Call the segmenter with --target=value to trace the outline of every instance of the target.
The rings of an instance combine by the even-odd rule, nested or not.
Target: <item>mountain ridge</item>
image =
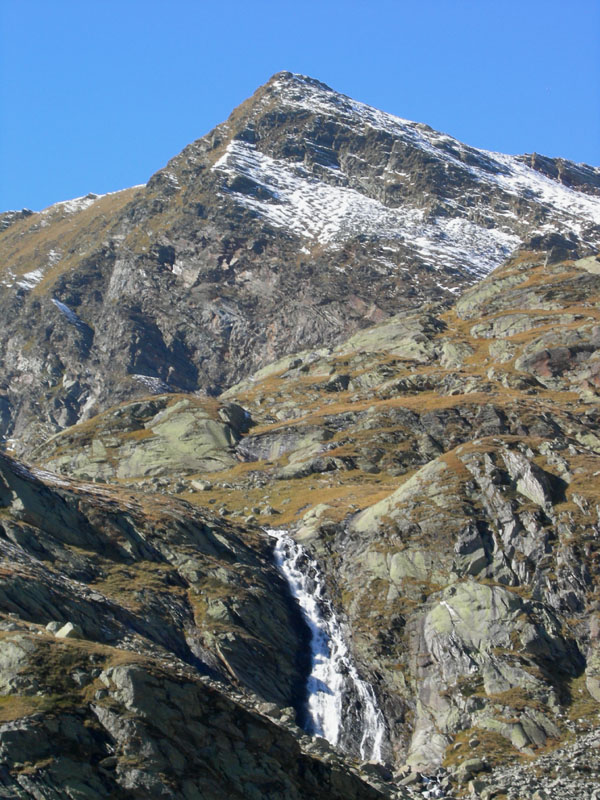
[[[315,798],[522,797],[557,791],[568,800],[592,800],[600,773],[600,495],[600,250],[596,172],[540,157],[499,157],[357,103],[310,79],[279,72],[211,133],[188,146],[144,186],[19,217],[0,233],[3,254],[0,419],[12,455],[0,453],[0,785],[10,797],[134,798]],[[274,555],[273,530],[285,531],[302,584],[343,642],[349,661],[327,667],[336,679],[335,743],[325,741],[309,715],[310,668],[335,650],[315,639]],[[380,765],[361,761],[365,721],[358,686],[368,686]],[[558,181],[589,184],[589,195]]]
[[[144,185],[101,197],[66,201],[39,213],[20,217],[1,233],[3,313],[9,324],[2,351],[4,393],[1,401],[4,436],[20,441],[26,427],[34,438],[42,438],[154,383],[156,390],[206,391],[214,395],[274,358],[302,347],[327,344],[392,313],[433,300],[444,302],[502,260],[525,238],[563,237],[561,247],[590,254],[599,236],[589,221],[600,201],[566,187],[531,169],[528,193],[519,191],[520,171],[529,169],[510,156],[501,162],[417,123],[409,123],[353,101],[319,84],[281,72],[232,113],[230,119],[187,147]],[[168,309],[169,297],[178,305],[180,317],[175,323]],[[19,326],[25,316],[35,337],[24,337]],[[30,383],[32,372],[43,374],[42,385]],[[281,313],[291,297],[296,299],[288,314]],[[588,213],[573,222],[573,210]],[[281,264],[293,264],[293,274],[281,269]]]
[[[475,286],[435,323],[429,315],[393,318],[358,333],[339,346],[289,356],[206,405],[194,397],[166,395],[130,402],[52,438],[33,458],[52,472],[5,470],[1,524],[22,564],[40,556],[39,544],[60,535],[63,552],[53,563],[40,553],[48,574],[30,572],[26,624],[44,624],[53,610],[40,608],[36,585],[72,570],[117,612],[120,626],[141,606],[146,622],[124,645],[127,653],[144,653],[152,636],[161,636],[160,615],[173,614],[174,572],[153,567],[155,546],[180,570],[197,616],[185,636],[230,692],[258,691],[257,709],[272,688],[253,672],[262,656],[248,651],[248,633],[264,642],[301,630],[283,626],[280,611],[255,618],[256,594],[235,576],[245,561],[267,571],[268,538],[254,526],[286,528],[316,558],[335,607],[351,634],[351,648],[361,676],[371,680],[388,729],[385,759],[431,775],[443,763],[448,798],[480,770],[493,770],[477,778],[483,788],[501,780],[528,785],[531,759],[540,769],[537,786],[547,789],[554,775],[544,760],[546,749],[583,759],[570,750],[569,739],[593,741],[599,702],[597,624],[598,560],[595,473],[599,467],[597,348],[599,269],[597,258],[549,262],[545,254],[524,252]],[[66,521],[52,528],[53,515],[38,513],[36,495],[23,491],[23,477],[87,496],[78,513],[94,514],[95,538]],[[125,512],[140,532],[149,524],[155,532],[130,559],[97,549],[105,534],[103,516],[109,508],[115,521]],[[194,551],[193,567],[176,555],[201,518],[206,536],[236,548],[236,560]],[[566,797],[590,797],[597,767],[593,745],[580,777],[560,783]],[[104,639],[90,616],[61,601],[87,640]],[[210,473],[179,446],[185,440],[196,458],[209,446],[222,452]],[[108,528],[123,554],[133,531],[121,522]],[[224,427],[242,425],[237,436],[216,438],[206,416]],[[403,796],[398,780],[387,785],[381,772],[375,782],[384,796]],[[189,521],[169,532],[155,508]],[[135,463],[115,451],[134,443]],[[118,683],[142,679],[104,670]],[[107,498],[95,512],[94,492]],[[179,622],[166,628],[170,638],[179,630]],[[260,602],[275,603],[269,588]]]

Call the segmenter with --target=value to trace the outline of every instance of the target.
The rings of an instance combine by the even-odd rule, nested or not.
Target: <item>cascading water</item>
[[[386,732],[383,716],[378,708],[372,686],[360,678],[352,660],[339,623],[325,594],[324,582],[315,561],[308,556],[307,552],[283,530],[267,530],[276,541],[274,555],[276,565],[287,581],[292,595],[298,602],[304,618],[311,631],[311,671],[307,683],[308,732],[321,736],[333,745],[349,749],[348,742],[356,741],[360,758],[379,762],[383,760],[382,750]],[[347,731],[348,724],[361,730]]]

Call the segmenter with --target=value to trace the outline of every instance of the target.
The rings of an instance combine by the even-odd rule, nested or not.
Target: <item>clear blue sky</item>
[[[353,0],[117,0],[0,0],[0,210],[27,207],[37,210],[59,200],[92,192],[101,193],[144,182],[189,142],[205,134],[274,73],[283,69],[310,75],[355,98],[406,118],[423,121],[474,146],[514,153],[535,151],[600,166],[600,0],[374,0],[370,3]]]

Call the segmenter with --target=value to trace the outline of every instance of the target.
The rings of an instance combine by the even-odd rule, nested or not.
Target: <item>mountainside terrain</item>
[[[215,395],[280,356],[305,348],[336,343],[355,331],[405,309],[419,309],[424,302],[444,302],[502,262],[519,245],[533,238],[535,247],[557,234],[556,245],[584,257],[600,244],[600,170],[536,156],[513,157],[476,150],[420,124],[405,121],[355,102],[310,79],[281,72],[232,113],[228,121],[188,147],[142,186],[98,198],[93,195],[55,205],[37,214],[11,212],[2,216],[0,237],[1,307],[4,329],[0,353],[0,432],[16,440],[19,450],[129,397],[165,391],[202,391]]]
[[[0,459],[0,798],[408,798],[413,797],[598,798],[600,763],[600,170],[555,159],[487,153],[350,100],[312,79],[280,72],[210,134],[184,150],[143,187],[2,216],[2,417],[8,450]],[[313,677],[329,652],[336,688]],[[314,702],[336,718],[334,727],[315,721]]]

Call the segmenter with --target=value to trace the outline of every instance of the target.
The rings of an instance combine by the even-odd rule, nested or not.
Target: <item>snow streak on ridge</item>
[[[368,197],[351,188],[330,185],[317,178],[300,165],[293,165],[262,153],[251,144],[234,140],[212,168],[233,177],[241,174],[257,188],[250,192],[236,192],[236,200],[270,222],[273,226],[286,229],[296,235],[335,247],[359,233],[413,249],[423,258],[468,270],[476,275],[483,275],[505,259],[519,242],[518,236],[504,231],[484,228],[464,219],[446,217],[425,221],[423,210],[414,208],[389,208],[379,201]]]
[[[401,208],[392,208],[348,185],[342,168],[321,165],[317,173],[299,163],[273,158],[246,141],[233,140],[212,169],[227,176],[224,188],[236,201],[276,227],[333,249],[359,234],[384,242],[391,251],[413,254],[435,268],[454,267],[480,278],[502,262],[522,240],[515,232],[515,227],[522,231],[527,222],[501,203],[493,212],[493,218],[479,224],[467,218],[469,211],[449,197],[439,199],[444,208],[434,216],[408,203]],[[477,195],[482,197],[481,208],[487,216],[486,194],[493,192],[506,202],[511,197],[526,200],[543,208],[547,221],[527,231],[528,235],[557,231],[581,235],[585,228],[600,223],[600,198],[584,194],[561,184],[529,167],[516,157],[472,148],[425,125],[404,120],[346,97],[311,79],[287,73],[274,77],[254,112],[259,115],[276,97],[279,107],[305,110],[313,115],[331,119],[361,135],[370,129],[384,132],[432,156],[447,167],[463,174]],[[387,269],[396,268],[391,261]]]
[[[354,127],[360,125],[388,132],[394,136],[410,141],[415,146],[469,173],[482,183],[493,182],[509,194],[518,195],[530,193],[540,201],[553,207],[558,212],[562,212],[578,226],[582,218],[586,221],[600,224],[600,198],[589,196],[557,182],[528,166],[515,156],[470,147],[448,135],[435,131],[425,124],[408,121],[349,98],[300,75],[295,75],[294,80],[302,84],[302,94],[294,91],[290,82],[282,77],[273,83],[287,105],[302,107],[308,110],[342,117],[342,121]],[[477,163],[469,164],[462,160],[470,154]]]

